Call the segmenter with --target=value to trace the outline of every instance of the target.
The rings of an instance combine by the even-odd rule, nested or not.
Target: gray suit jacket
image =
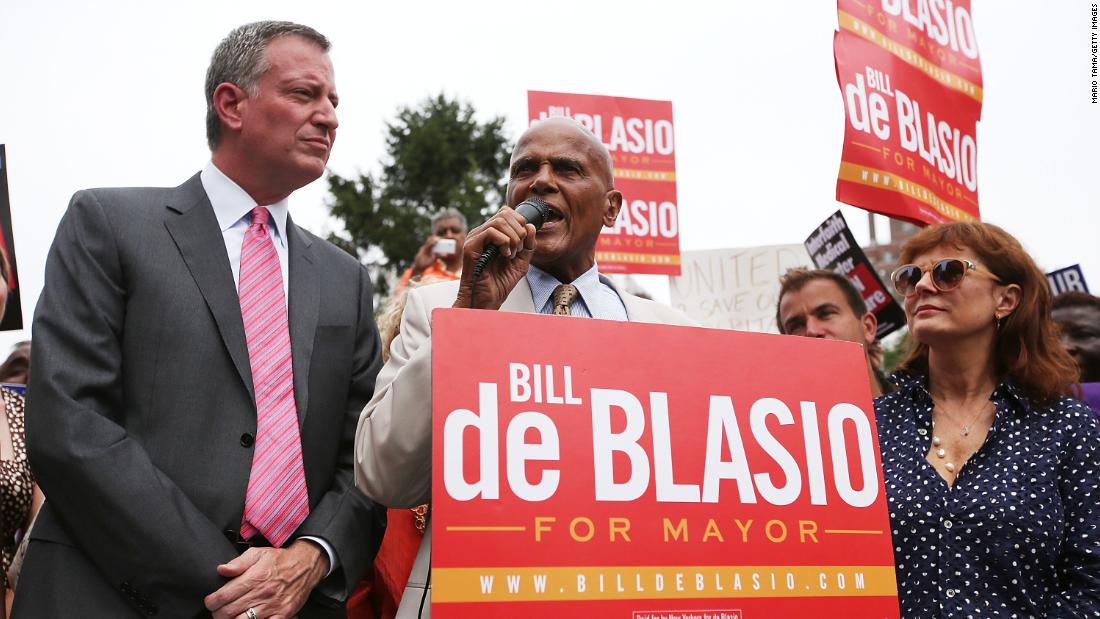
[[[137,614],[182,617],[204,616],[203,598],[226,582],[214,569],[238,554],[225,535],[239,527],[252,460],[256,418],[253,385],[238,298],[220,228],[197,174],[178,188],[102,189],[77,192],[60,224],[46,266],[46,279],[33,324],[34,369],[28,391],[27,432],[29,459],[48,500],[35,526],[15,605],[15,617],[123,617]],[[371,395],[380,359],[370,280],[361,264],[334,246],[288,223],[289,314],[294,379],[311,513],[295,534],[321,537],[333,546],[340,567],[317,588],[302,616],[328,616],[325,606],[337,612],[378,549],[385,514],[353,486],[353,438],[359,411]]]
[[[390,507],[410,507],[428,502],[431,497],[431,314],[434,309],[451,307],[456,299],[460,281],[454,281],[410,289],[401,321],[400,333],[390,346],[390,358],[379,375],[375,394],[359,419],[356,441],[356,484],[375,500]],[[430,549],[431,533],[430,522],[397,614],[398,619],[430,616]],[[698,325],[679,310],[615,289],[625,304],[629,321],[690,326]],[[524,277],[507,297],[499,310],[531,313],[535,312],[529,285]],[[603,283],[615,288],[611,281],[601,276]]]

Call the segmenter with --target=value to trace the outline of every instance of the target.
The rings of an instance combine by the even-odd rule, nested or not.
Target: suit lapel
[[[639,298],[631,294],[625,293],[619,290],[612,280],[599,272],[598,276],[601,282],[613,290],[623,303],[627,316],[627,321],[632,322],[642,321],[638,313],[644,314],[645,310],[641,303]]]
[[[288,243],[289,299],[289,317],[295,393],[299,419],[303,421],[308,407],[308,380],[317,324],[319,317],[320,287],[311,241],[305,233],[293,223],[288,215],[286,236]]]
[[[197,174],[179,187],[167,208],[179,215],[167,218],[165,224],[210,310],[218,327],[219,333],[247,390],[254,396],[251,371],[239,301],[220,228],[209,200]]]
[[[500,310],[504,311],[534,313],[538,310],[534,308],[531,289],[526,277],[522,277],[501,305]]]

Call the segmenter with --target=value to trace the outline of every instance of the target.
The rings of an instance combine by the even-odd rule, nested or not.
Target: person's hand
[[[295,616],[305,603],[310,593],[328,571],[328,557],[324,550],[316,544],[305,540],[297,540],[284,549],[266,548],[251,548],[235,559],[216,568],[219,574],[231,580],[203,600],[215,619],[251,619],[244,613],[250,607],[260,619],[288,619]]]
[[[412,266],[412,271],[413,275],[418,275],[434,263],[438,259],[432,250],[439,237],[433,234],[428,236],[425,242],[419,249],[414,257],[414,262]]]
[[[511,208],[505,206],[487,221],[470,232],[467,237],[463,249],[463,263],[461,283],[456,301],[453,306],[457,308],[498,309],[510,292],[527,272],[535,247],[536,230]],[[474,290],[474,266],[484,249],[492,244],[499,248],[499,255],[487,264]]]

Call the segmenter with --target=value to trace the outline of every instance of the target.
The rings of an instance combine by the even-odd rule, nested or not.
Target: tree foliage
[[[906,357],[910,351],[911,347],[910,335],[907,328],[903,327],[901,331],[892,334],[886,338],[892,342],[883,341],[884,347],[881,370],[888,376],[896,370],[898,366]]]
[[[379,293],[385,294],[388,288],[386,278],[406,268],[430,231],[430,217],[444,208],[455,208],[464,214],[473,227],[504,203],[505,179],[509,157],[508,140],[503,133],[504,117],[497,117],[479,123],[471,105],[441,94],[422,101],[418,106],[400,108],[394,121],[387,123],[387,152],[380,175],[361,174],[356,178],[346,178],[330,173],[331,213],[344,222],[347,237],[332,239],[345,248],[357,250],[374,272]]]

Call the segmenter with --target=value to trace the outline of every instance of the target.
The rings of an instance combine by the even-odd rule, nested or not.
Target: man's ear
[[[861,322],[864,331],[863,336],[863,342],[865,346],[869,346],[875,342],[877,329],[877,318],[873,312],[867,312],[861,317]]]
[[[213,105],[223,127],[228,130],[240,132],[243,123],[243,110],[247,106],[248,98],[247,92],[235,85],[224,81],[216,87],[213,96]]]
[[[606,204],[603,220],[604,227],[613,227],[619,212],[622,206],[622,195],[620,191],[612,189],[605,194]]]

